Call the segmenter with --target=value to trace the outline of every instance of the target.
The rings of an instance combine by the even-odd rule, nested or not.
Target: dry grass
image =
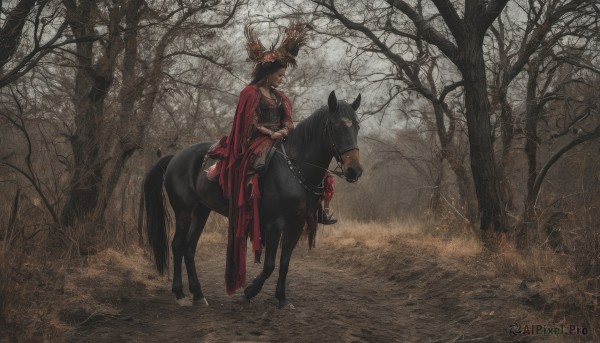
[[[344,248],[356,246],[363,246],[371,250],[387,251],[401,245],[406,249],[417,251],[425,251],[433,253],[441,260],[463,260],[472,262],[487,261],[493,264],[495,274],[500,275],[511,275],[517,278],[532,281],[547,281],[558,282],[570,279],[573,261],[572,257],[554,252],[543,246],[535,247],[525,254],[519,252],[510,244],[506,244],[501,251],[493,253],[484,249],[481,243],[474,235],[467,233],[457,236],[438,235],[417,222],[402,223],[397,221],[388,223],[374,223],[346,222],[341,225],[321,227],[319,236],[320,242],[336,248]]]
[[[32,239],[22,239],[32,234],[31,229],[37,226],[21,220],[14,235],[9,237],[4,232],[0,244],[0,342],[31,342],[40,341],[57,342],[64,341],[76,327],[98,318],[119,316],[118,306],[102,298],[117,289],[122,289],[147,294],[164,287],[166,276],[159,277],[147,252],[138,246],[139,236],[136,227],[136,218],[132,216],[123,216],[122,221],[114,220],[101,229],[85,222],[66,231],[44,228]],[[219,216],[211,216],[202,238],[202,242],[221,242],[225,240],[227,220]]]
[[[0,341],[15,342],[34,342],[38,341],[57,342],[63,341],[77,327],[97,317],[106,316],[118,316],[120,309],[101,297],[103,293],[108,294],[116,289],[137,289],[141,292],[150,292],[164,287],[164,280],[158,278],[151,262],[140,248],[133,247],[126,253],[106,248],[95,255],[64,258],[50,258],[35,254],[25,258],[20,266],[13,265],[6,269],[6,263],[1,264],[0,285],[4,309],[0,332]],[[0,248],[0,258],[4,257],[5,250]]]
[[[533,292],[539,292],[544,300],[542,312],[534,316],[538,318],[550,316],[558,323],[573,322],[588,325],[594,338],[600,337],[600,313],[598,305],[600,297],[600,277],[591,275],[585,276],[576,271],[578,253],[571,254],[557,253],[542,244],[535,246],[525,253],[518,252],[511,243],[507,244],[497,253],[484,249],[480,241],[468,231],[463,231],[462,235],[450,236],[425,227],[417,222],[368,223],[346,222],[341,225],[322,228],[318,243],[337,250],[343,249],[345,257],[338,262],[362,266],[366,272],[389,276],[407,256],[426,255],[437,265],[447,269],[458,270],[495,279],[513,287],[524,281]]]
[[[227,236],[228,220],[224,217],[215,213],[211,213],[201,237],[201,241],[207,243],[212,243],[227,242]]]
[[[3,262],[1,267],[0,278],[3,289],[0,291],[4,300],[2,304],[2,317],[0,321],[0,326],[3,326],[0,336],[10,342],[54,341],[60,338],[67,328],[56,316],[56,301],[63,291],[64,278],[65,272],[60,263],[53,259],[48,259],[44,252],[32,253],[29,247],[21,245],[19,241],[13,246],[3,246],[0,250]]]
[[[319,237],[323,243],[340,248],[361,245],[374,250],[379,249],[383,250],[392,249],[400,243],[406,247],[417,250],[425,249],[429,251],[448,258],[471,258],[482,252],[481,244],[473,237],[466,235],[458,237],[443,238],[430,233],[423,225],[417,222],[402,223],[397,221],[388,223],[372,222],[371,223],[345,222],[341,225],[322,227]]]

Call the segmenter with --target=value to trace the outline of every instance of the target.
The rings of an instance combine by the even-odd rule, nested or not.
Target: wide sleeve
[[[287,96],[282,92],[279,92],[280,97],[281,96],[283,108],[283,115],[281,119],[281,123],[282,127],[287,127],[288,131],[288,134],[292,132],[294,128],[294,125],[292,113],[292,107],[291,102]]]

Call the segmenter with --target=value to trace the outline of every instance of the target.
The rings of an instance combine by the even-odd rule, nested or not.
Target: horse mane
[[[292,138],[293,137],[292,141],[298,140],[304,142],[310,142],[318,138],[322,133],[322,127],[329,113],[329,109],[327,105],[325,105],[311,114],[311,115],[301,121],[295,126]],[[350,105],[344,101],[339,101],[338,104],[337,114],[342,117],[345,117],[357,122],[356,116]]]
[[[298,123],[295,127],[293,133],[293,142],[297,139],[301,142],[310,142],[314,140],[314,139],[318,139],[322,132],[322,126],[328,114],[328,106],[324,106],[317,110],[312,114]]]

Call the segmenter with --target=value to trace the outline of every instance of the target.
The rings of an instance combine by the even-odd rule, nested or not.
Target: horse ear
[[[359,94],[355,100],[351,105],[355,112],[359,107],[361,102],[361,95],[359,92]]]
[[[337,110],[338,102],[337,98],[334,91],[332,91],[329,96],[328,101],[329,112],[332,113],[336,111]]]

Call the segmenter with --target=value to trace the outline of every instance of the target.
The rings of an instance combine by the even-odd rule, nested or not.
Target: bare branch
[[[528,203],[534,204],[537,198],[543,182],[549,169],[567,152],[579,145],[585,142],[595,139],[600,138],[600,125],[598,125],[592,132],[579,137],[568,143],[556,152],[545,164],[540,171],[536,179],[532,190],[528,196]]]
[[[466,36],[464,24],[450,0],[433,0],[433,2],[456,40],[460,44],[461,40]]]
[[[215,60],[213,57],[199,52],[197,53],[186,51],[175,51],[173,52],[165,55],[163,59],[167,59],[175,56],[182,55],[200,58],[205,60],[227,71],[231,74],[232,73],[232,69],[230,65],[226,63],[222,63]]]
[[[414,24],[419,35],[426,41],[436,46],[452,61],[456,64],[458,61],[458,50],[457,46],[432,27],[427,20],[426,20],[409,5],[405,2],[400,0],[385,0],[391,5],[406,15]],[[455,30],[460,31],[460,29],[455,26]]]
[[[399,55],[392,52],[389,46],[379,39],[368,27],[361,23],[355,22],[351,20],[337,10],[332,1],[328,3],[321,1],[316,2],[331,11],[331,15],[338,19],[344,26],[352,30],[356,30],[363,33],[366,37],[370,39],[380,50],[380,52],[390,59],[394,63],[399,67],[404,68],[412,62],[407,61]]]
[[[451,92],[464,85],[464,80],[462,80],[446,86],[445,86],[441,93],[439,97],[439,101],[442,102],[444,102],[446,96]]]
[[[10,59],[16,51],[27,18],[30,12],[36,4],[36,0],[21,0],[8,15],[4,24],[0,31],[0,70]]]
[[[500,15],[504,8],[510,0],[491,0],[488,4],[481,21],[480,28],[481,32],[485,32],[491,25]]]

